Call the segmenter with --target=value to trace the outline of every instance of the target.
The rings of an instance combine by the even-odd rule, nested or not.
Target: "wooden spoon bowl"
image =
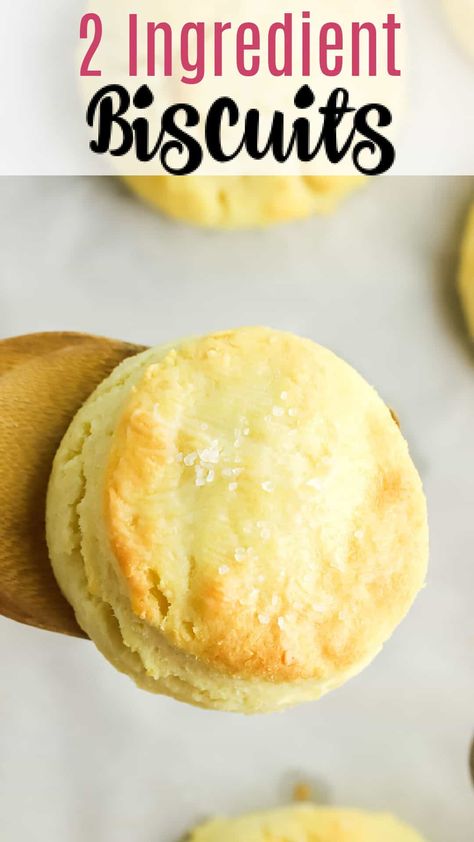
[[[54,455],[73,416],[98,384],[125,358],[141,351],[144,347],[85,334],[60,332],[31,334],[0,341],[0,614],[23,623],[69,635],[86,637],[77,623],[72,609],[61,593],[53,575],[49,560],[45,537],[45,504],[48,481]]]

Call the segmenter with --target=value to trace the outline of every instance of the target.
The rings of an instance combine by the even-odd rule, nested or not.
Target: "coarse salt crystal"
[[[220,575],[224,575],[228,573],[230,568],[226,565],[222,565],[218,568],[218,572]]]
[[[258,614],[258,620],[260,624],[265,625],[269,624],[270,620],[269,616],[265,614]]]
[[[201,461],[207,463],[216,464],[219,460],[219,456],[218,441],[216,440],[211,443],[211,446],[198,451],[198,454]]]
[[[228,486],[229,491],[233,492],[233,491],[237,490],[238,486],[238,483],[236,482],[230,482]]]
[[[195,486],[201,486],[205,485],[206,481],[206,477],[204,468],[199,464],[195,466]]]
[[[265,492],[269,493],[273,492],[274,488],[273,483],[270,481],[265,481],[260,484],[262,488]]]
[[[184,458],[184,464],[187,466],[192,466],[195,462],[197,458],[197,455],[194,451],[193,453],[187,454]]]
[[[279,417],[283,416],[284,412],[284,410],[283,408],[278,406],[274,406],[272,409],[272,414],[277,417]]]

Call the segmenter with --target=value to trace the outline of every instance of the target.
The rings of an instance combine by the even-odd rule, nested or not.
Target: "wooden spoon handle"
[[[83,334],[65,333],[42,333],[0,341],[0,614],[24,623],[70,635],[85,637],[76,621],[72,610],[58,588],[51,569],[45,539],[45,498],[52,461],[57,448],[74,414],[97,385],[125,358],[144,349],[140,346]]]

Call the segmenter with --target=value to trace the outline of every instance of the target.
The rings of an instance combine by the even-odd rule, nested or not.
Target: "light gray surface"
[[[0,185],[0,336],[45,329],[78,329],[149,343],[234,325],[262,322],[308,335],[338,352],[364,373],[398,411],[426,486],[430,509],[432,552],[428,585],[411,613],[374,664],[345,687],[320,701],[282,714],[253,718],[204,712],[142,693],[105,663],[89,643],[61,638],[1,620],[0,757],[1,839],[10,842],[175,842],[187,826],[205,814],[272,805],[287,796],[294,775],[316,780],[332,802],[392,810],[415,824],[430,842],[473,842],[474,796],[467,776],[467,749],[474,732],[473,506],[474,500],[474,360],[464,336],[452,286],[460,228],[473,185],[465,180],[389,179],[375,183],[348,202],[338,215],[259,233],[232,234],[206,233],[169,223],[137,205],[112,180],[1,180]]]

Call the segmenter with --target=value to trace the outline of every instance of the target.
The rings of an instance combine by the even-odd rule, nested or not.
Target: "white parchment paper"
[[[0,180],[0,336],[52,328],[84,330],[150,344],[233,325],[263,323],[305,334],[335,350],[358,368],[398,412],[426,487],[430,511],[432,551],[428,585],[408,617],[375,663],[356,679],[323,700],[280,714],[254,718],[204,712],[138,691],[103,660],[91,645],[0,620],[0,838],[6,842],[176,842],[191,823],[213,812],[236,812],[276,804],[289,797],[292,781],[301,777],[314,783],[317,796],[334,803],[393,811],[419,828],[429,842],[472,842],[474,835],[474,793],[469,782],[467,756],[474,733],[474,352],[465,338],[453,286],[461,226],[474,185],[467,180],[387,179],[370,184],[334,215],[266,231],[231,234],[201,231],[171,223],[140,206],[112,179]]]

